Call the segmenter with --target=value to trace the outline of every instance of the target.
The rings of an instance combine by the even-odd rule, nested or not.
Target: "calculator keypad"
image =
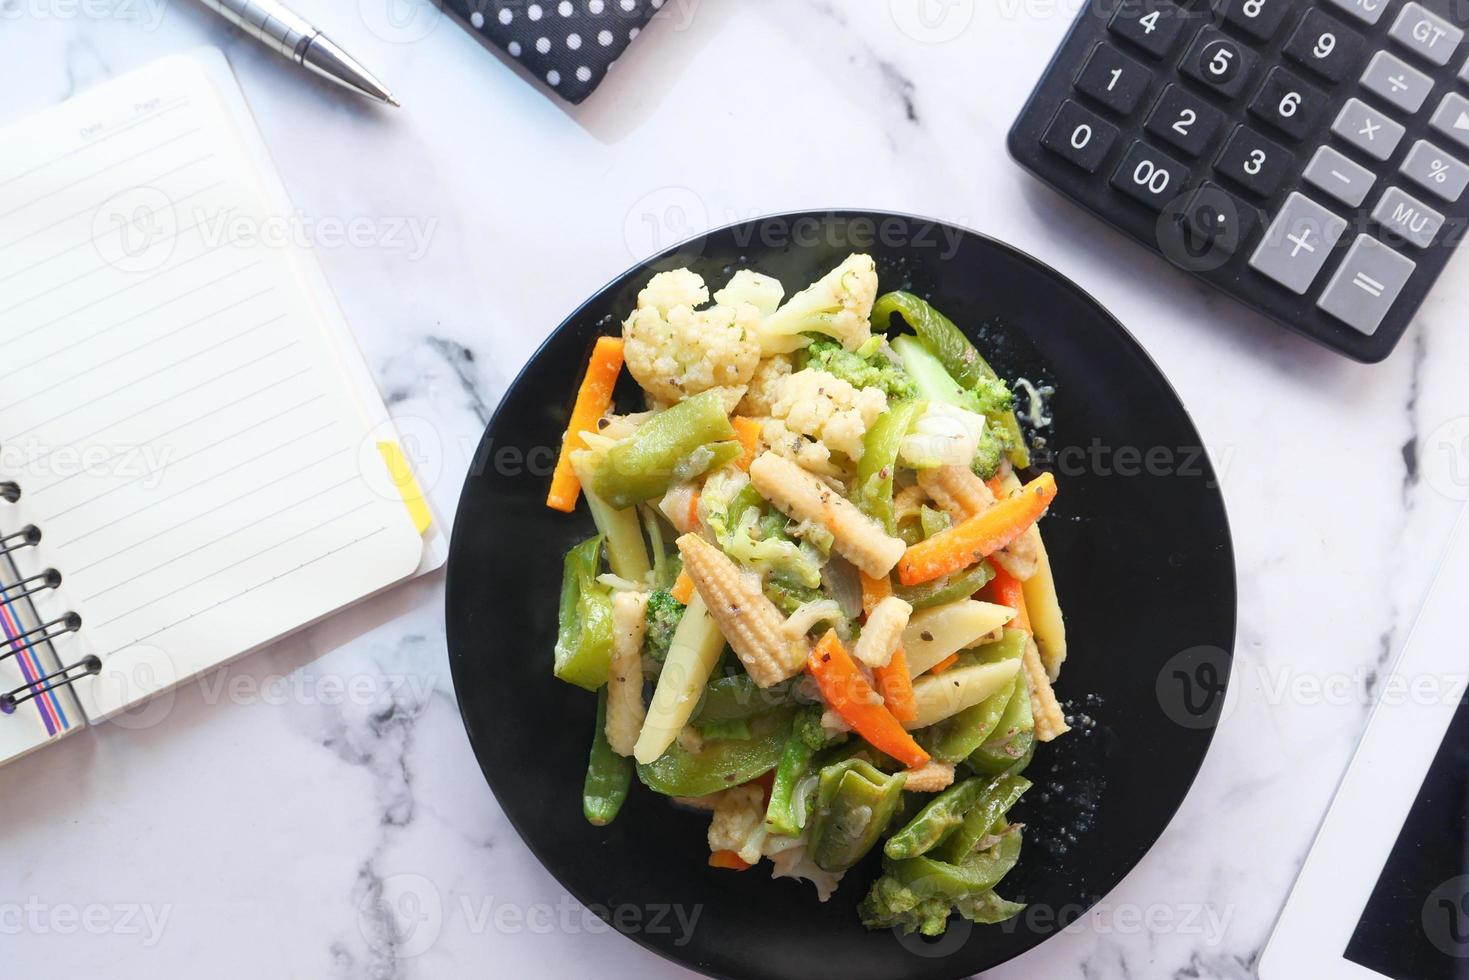
[[[1079,15],[1071,37],[1011,134],[1012,153],[1046,179],[1169,260],[1301,332],[1362,360],[1378,361],[1392,349],[1446,263],[1469,213],[1469,14],[1443,0],[1097,0]],[[1044,149],[1039,158],[1026,149],[1022,135]]]

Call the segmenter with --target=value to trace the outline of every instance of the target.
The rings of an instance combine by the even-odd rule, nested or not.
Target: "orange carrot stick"
[[[1028,633],[1032,632],[1030,621],[1025,602],[1022,582],[1008,572],[997,562],[992,562],[995,574],[989,586],[993,600],[998,605],[1016,609],[1016,615],[1008,625]]]
[[[748,870],[752,865],[742,859],[737,852],[730,850],[720,850],[712,853],[709,859],[709,866],[716,868],[740,871]]]
[[[930,668],[929,673],[933,675],[940,674],[952,667],[958,662],[959,658],[958,654],[954,653],[947,657]]]
[[[1053,474],[1044,473],[1011,496],[996,502],[993,506],[966,520],[908,548],[898,564],[899,579],[906,585],[918,585],[966,568],[1008,545],[1043,515],[1057,493]]]
[[[693,582],[686,572],[681,570],[671,590],[672,596],[684,605],[688,604],[692,596],[695,587]]]
[[[891,581],[889,577],[873,578],[859,570],[862,592],[862,598],[864,615],[870,614],[881,600],[892,595]]]
[[[878,690],[891,714],[902,724],[917,719],[917,708],[906,656],[903,646],[899,645],[894,651],[888,666],[874,669],[874,677]]]
[[[848,725],[875,748],[899,760],[909,769],[925,765],[930,758],[880,700],[832,629],[822,639],[808,656],[807,669],[816,681],[823,699]]]
[[[743,455],[734,463],[739,469],[747,471],[758,453],[762,429],[761,423],[747,417],[735,416],[729,420],[735,431],[736,437],[743,448]]]
[[[592,353],[586,374],[581,384],[562,442],[560,453],[546,501],[549,508],[569,513],[573,511],[582,488],[569,460],[573,451],[585,448],[581,433],[594,429],[598,420],[610,407],[614,388],[624,362],[624,345],[621,337],[598,337]]]

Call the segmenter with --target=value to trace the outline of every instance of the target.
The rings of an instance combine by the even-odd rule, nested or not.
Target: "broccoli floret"
[[[935,937],[943,934],[952,908],[946,900],[939,898],[920,898],[909,888],[891,876],[885,875],[877,880],[859,905],[859,914],[864,925],[870,929],[884,929],[899,927],[906,935],[916,931],[926,936]]]
[[[686,609],[685,605],[681,603],[668,590],[657,590],[650,595],[646,611],[647,628],[644,652],[660,664],[665,660],[675,631]]]
[[[816,588],[808,588],[780,578],[773,578],[765,584],[765,593],[784,615],[788,616],[804,604],[824,598],[823,592]]]
[[[792,731],[793,735],[815,752],[846,739],[845,733],[830,731],[821,724],[824,708],[820,705],[813,705],[799,712],[794,718]]]
[[[1006,457],[1007,452],[1012,448],[1011,441],[997,425],[987,424],[980,438],[978,446],[972,465],[973,471],[983,479],[988,480],[993,477]]]
[[[916,385],[905,369],[884,353],[885,338],[874,337],[854,352],[847,351],[837,342],[825,339],[815,340],[807,350],[807,366],[827,372],[859,389],[873,387],[880,389],[892,400],[910,399],[917,396]]]

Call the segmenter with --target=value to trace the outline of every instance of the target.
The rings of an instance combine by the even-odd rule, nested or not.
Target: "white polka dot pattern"
[[[483,40],[509,53],[560,97],[577,104],[593,92],[611,66],[651,18],[664,6],[664,0],[442,0],[443,7]]]

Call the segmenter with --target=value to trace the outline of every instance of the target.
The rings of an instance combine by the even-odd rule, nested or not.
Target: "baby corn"
[[[912,614],[912,607],[908,602],[894,596],[887,596],[878,602],[873,608],[852,651],[854,658],[872,668],[882,668],[888,665]]]
[[[1042,742],[1048,742],[1070,730],[1066,723],[1063,710],[1057,701],[1034,639],[1028,638],[1022,663],[1029,682],[1036,739]]]
[[[763,593],[756,579],[749,578],[716,547],[695,534],[685,534],[676,541],[687,572],[723,635],[757,685],[765,688],[795,675],[803,669],[808,651],[805,639],[792,638],[784,629],[784,619],[778,609]]]
[[[772,452],[765,452],[750,465],[750,476],[758,491],[777,508],[793,519],[814,521],[826,527],[833,535],[835,550],[873,579],[887,576],[903,555],[906,547],[901,539],[889,537],[881,526],[816,477],[790,461]]]

